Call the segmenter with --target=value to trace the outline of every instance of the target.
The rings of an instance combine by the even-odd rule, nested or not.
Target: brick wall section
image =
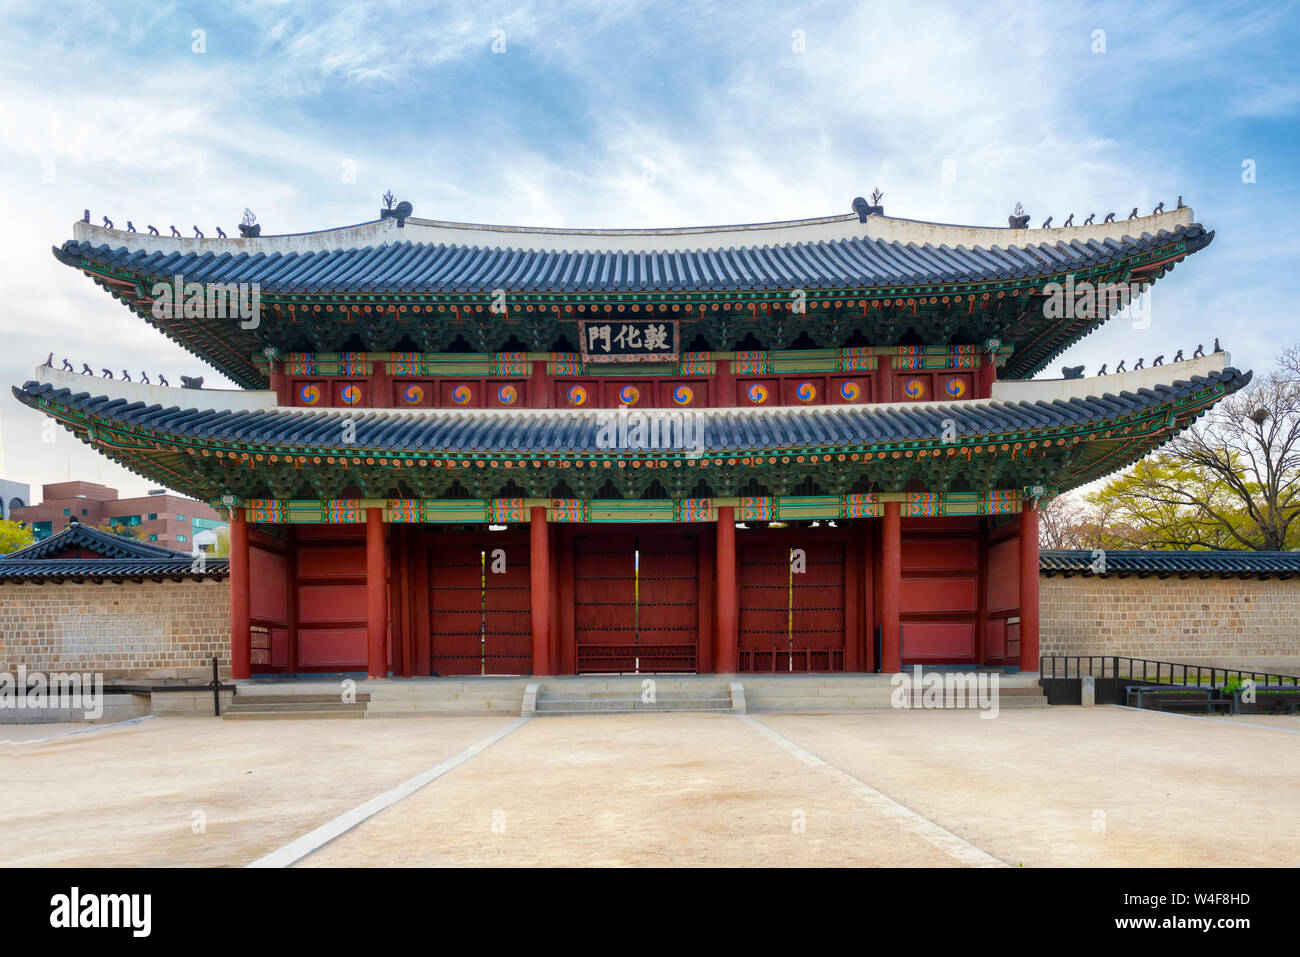
[[[14,673],[20,663],[30,671],[56,672],[61,670],[102,671],[106,677],[180,677],[210,675],[212,655],[219,657],[223,674],[229,675],[229,586],[225,578],[160,582],[0,583],[0,670]]]
[[[1300,580],[1193,578],[1044,576],[1040,578],[1040,654],[1098,654],[1180,661],[1203,659],[1296,659],[1300,654]]]

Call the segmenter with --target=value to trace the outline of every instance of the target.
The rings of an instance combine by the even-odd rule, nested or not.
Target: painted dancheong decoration
[[[1125,288],[1139,293],[1214,239],[1184,205],[1150,215],[1032,228],[1023,208],[1003,227],[957,227],[886,217],[878,191],[843,215],[741,226],[630,230],[564,230],[468,225],[421,218],[390,194],[379,220],[325,232],[265,236],[250,212],[237,237],[140,233],[82,219],[54,255],[240,386],[240,391],[177,389],[104,358],[87,377],[53,355],[13,394],[140,475],[231,510],[232,664],[235,673],[360,671],[375,675],[664,671],[870,671],[936,663],[1037,667],[1037,506],[1045,499],[1133,464],[1249,380],[1220,348],[1162,341],[1149,363],[1129,355],[1096,377],[1066,365],[1060,379],[1032,379],[1123,306],[1102,296],[1098,308],[1063,308],[1059,290]],[[181,275],[185,284],[238,283],[257,290],[257,315],[220,318],[153,309],[155,295]]]

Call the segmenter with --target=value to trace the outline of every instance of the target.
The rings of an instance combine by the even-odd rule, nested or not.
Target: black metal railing
[[[1204,687],[1208,677],[1208,687],[1217,688],[1227,684],[1233,676],[1239,681],[1252,680],[1257,685],[1268,685],[1300,687],[1300,676],[1286,675],[1242,669],[1225,668],[1122,656],[1040,655],[1039,672],[1041,678],[1080,678],[1086,676],[1123,681],[1137,681],[1146,684],[1162,684]]]

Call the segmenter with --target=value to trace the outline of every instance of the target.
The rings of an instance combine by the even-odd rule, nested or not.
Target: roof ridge
[[[48,556],[70,548],[78,546],[92,550],[102,549],[107,553],[97,561],[121,559],[137,560],[144,559],[178,559],[192,560],[190,555],[158,544],[141,541],[101,530],[79,521],[73,521],[50,537],[36,542],[6,556],[0,556],[0,561],[23,560],[58,561]],[[89,559],[75,559],[80,562]]]

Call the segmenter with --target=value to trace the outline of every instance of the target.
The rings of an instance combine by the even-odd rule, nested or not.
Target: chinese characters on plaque
[[[679,350],[677,323],[672,320],[653,320],[621,320],[580,322],[581,349],[584,360],[595,362],[612,362],[661,361],[677,359]]]

